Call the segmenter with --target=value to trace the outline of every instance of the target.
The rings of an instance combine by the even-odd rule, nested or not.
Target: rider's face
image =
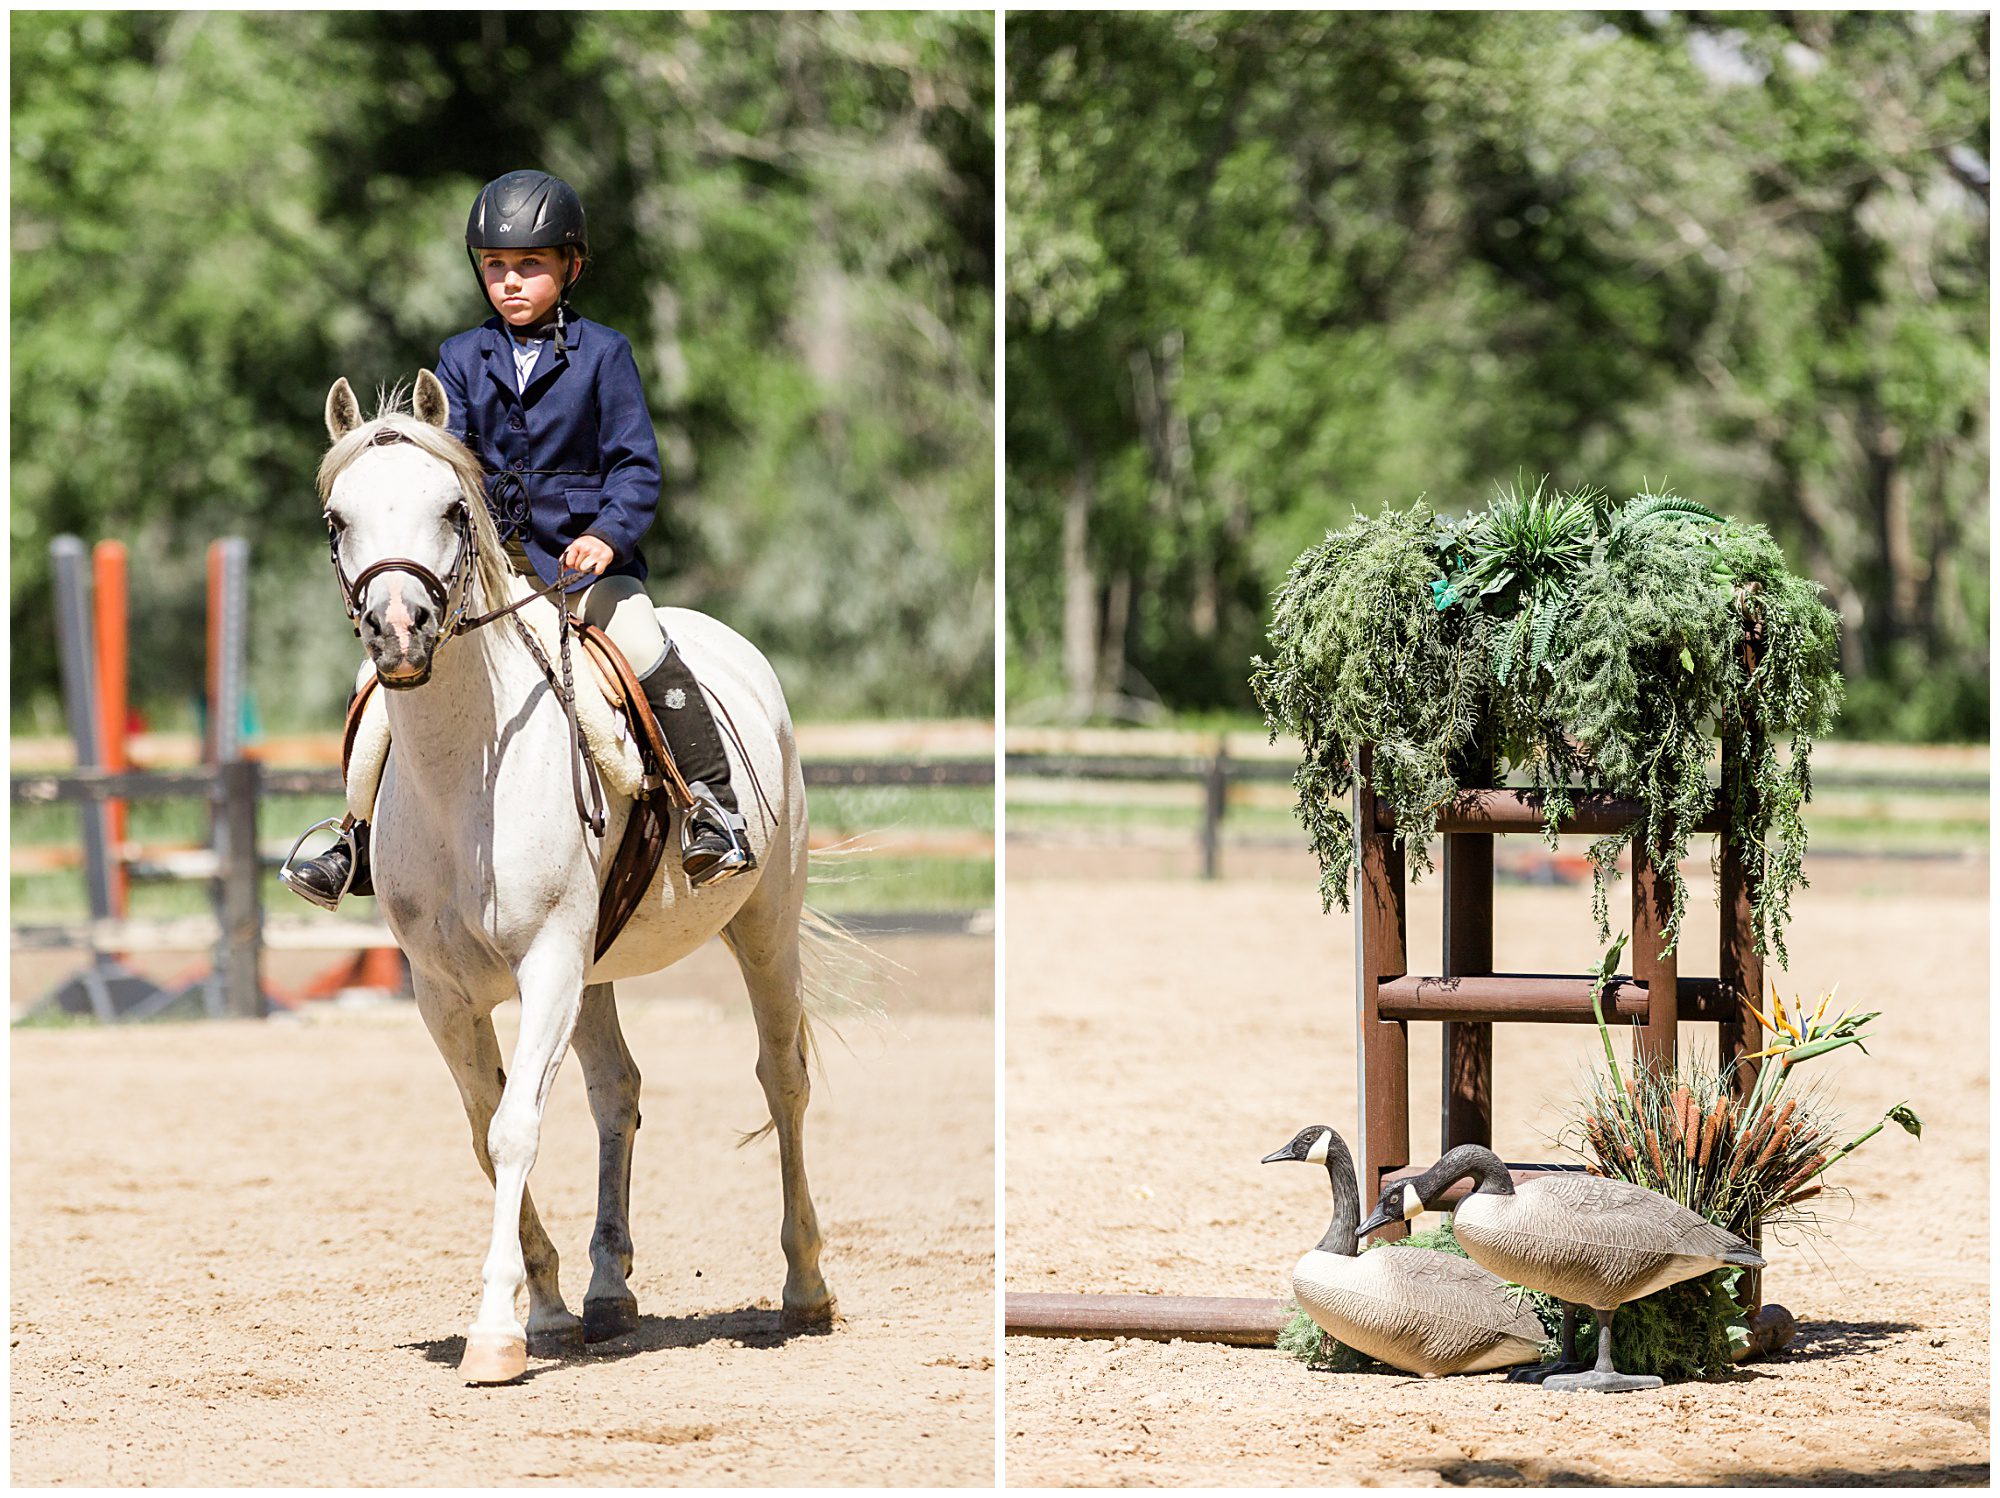
[[[567,252],[554,248],[494,249],[479,251],[481,275],[490,301],[506,322],[515,327],[530,327],[544,320],[559,300],[569,268]]]

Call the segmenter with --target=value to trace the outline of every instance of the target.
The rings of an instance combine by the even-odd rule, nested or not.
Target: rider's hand
[[[615,553],[609,544],[594,535],[585,534],[570,544],[560,559],[563,566],[574,571],[591,574],[602,574],[615,559]]]

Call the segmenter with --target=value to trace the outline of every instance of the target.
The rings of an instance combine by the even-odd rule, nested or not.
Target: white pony
[[[428,370],[417,376],[413,417],[386,406],[366,423],[344,378],[329,393],[326,424],[333,443],[318,472],[337,574],[384,688],[394,747],[377,794],[372,853],[380,908],[410,962],[418,1007],[460,1090],[478,1160],[494,1184],[494,1214],[480,1305],[459,1368],[468,1383],[502,1383],[523,1375],[527,1358],[618,1335],[637,1326],[627,1206],[640,1077],[620,1031],[612,981],[665,968],[720,933],[743,972],[760,1037],[757,1070],[778,1140],[783,1184],[784,1326],[797,1330],[830,1326],[836,1305],[818,1267],[822,1240],[809,1194],[802,1143],[811,1043],[800,971],[808,845],[806,802],[792,724],[780,684],[764,656],[722,623],[686,609],[660,609],[660,619],[741,739],[728,747],[735,784],[765,788],[744,798],[755,873],[693,891],[670,854],[618,942],[593,962],[599,890],[632,804],[606,786],[607,820],[601,839],[581,823],[571,789],[575,742],[558,698],[508,619],[453,637],[464,618],[517,601],[533,591],[505,565],[475,456],[443,430],[448,408],[443,386]],[[570,1047],[579,1055],[599,1136],[599,1202],[582,1318],[566,1309],[557,1281],[558,1258],[526,1190],[549,1090]],[[491,1012],[518,994],[522,1019],[510,1069],[503,1072]],[[515,1301],[525,1282],[530,1308],[524,1328]]]

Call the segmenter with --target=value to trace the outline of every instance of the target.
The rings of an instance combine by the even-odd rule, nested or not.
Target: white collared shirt
[[[509,335],[517,374],[517,390],[524,392],[530,374],[549,339],[522,340]]]

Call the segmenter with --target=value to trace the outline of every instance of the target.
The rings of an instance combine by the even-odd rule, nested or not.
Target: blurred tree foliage
[[[1631,494],[1648,478],[1740,518],[1767,523],[1843,614],[1848,732],[1983,739],[1988,703],[1988,17],[1918,13],[1348,13],[1016,14],[1008,27],[1007,464],[1009,699],[1017,713],[1107,714],[1151,693],[1177,708],[1248,707],[1247,662],[1261,642],[1269,593],[1295,554],[1350,516],[1416,499],[1463,511],[1519,472]]]
[[[669,477],[649,547],[655,598],[713,610],[767,649],[805,714],[991,711],[993,78],[991,16],[875,12],[851,15],[627,12],[134,12],[18,13],[12,19],[12,606],[15,706],[51,723],[57,683],[46,544],[58,532],[124,537],[132,547],[135,685],[155,708],[192,695],[201,683],[201,548],[224,532],[251,538],[256,578],[253,675],[267,720],[329,721],[359,659],[338,612],[312,489],[326,388],[343,373],[361,388],[409,380],[445,337],[489,315],[462,251],[464,218],[478,184],[516,166],[542,166],[575,183],[588,209],[594,262],[574,299],[580,311],[630,336],[644,373]]]

